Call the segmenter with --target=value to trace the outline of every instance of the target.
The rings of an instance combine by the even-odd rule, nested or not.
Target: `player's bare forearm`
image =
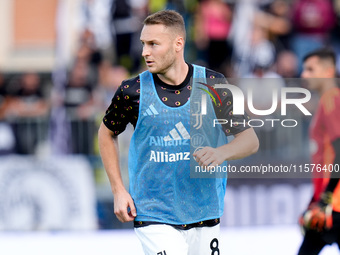
[[[125,189],[122,179],[119,164],[119,153],[117,137],[114,136],[112,131],[107,128],[102,122],[98,132],[98,140],[100,153],[104,167],[108,176],[113,194],[121,191]]]
[[[126,190],[123,183],[120,170],[119,163],[119,154],[117,137],[114,136],[112,131],[110,130],[102,123],[99,129],[98,134],[99,147],[102,160],[111,185],[112,192],[114,197],[114,212],[118,219],[123,222],[133,221],[136,216],[136,209],[133,200],[130,195]]]
[[[257,152],[259,146],[259,142],[256,134],[252,128],[243,131],[235,135],[235,138],[229,143],[219,147],[218,148],[206,147],[194,153],[193,157],[196,157],[196,160],[201,166],[218,165],[227,160],[234,160],[243,158],[251,155]]]
[[[225,160],[234,160],[244,158],[249,156],[257,152],[259,148],[259,141],[257,136],[253,128],[249,128],[249,129],[243,131],[235,135],[235,138],[229,143],[220,147],[219,149],[223,151],[223,154],[225,158]]]

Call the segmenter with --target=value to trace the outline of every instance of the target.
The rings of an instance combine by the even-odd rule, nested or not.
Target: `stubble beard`
[[[155,69],[153,70],[151,70],[149,69],[150,72],[154,74],[158,74],[162,75],[166,74],[168,70],[172,67],[175,62],[175,56],[171,54],[168,54],[162,58],[159,58],[162,60],[158,60],[156,65],[157,65]]]

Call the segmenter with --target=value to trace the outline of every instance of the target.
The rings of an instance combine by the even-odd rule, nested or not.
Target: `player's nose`
[[[150,55],[150,51],[148,47],[146,46],[144,46],[142,52],[142,56],[145,57]]]

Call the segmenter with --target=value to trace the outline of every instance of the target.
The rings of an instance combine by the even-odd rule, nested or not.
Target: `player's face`
[[[144,58],[148,69],[151,73],[164,74],[169,70],[174,63],[176,59],[175,43],[174,36],[169,29],[163,25],[157,24],[155,25],[145,25],[142,30],[141,34],[140,39],[143,45],[143,50],[142,55]]]
[[[321,85],[321,80],[323,80],[319,78],[325,78],[325,70],[323,66],[320,61],[319,57],[315,56],[312,56],[305,61],[303,65],[303,71],[301,75],[301,77],[307,80],[309,89],[316,90],[318,90]]]

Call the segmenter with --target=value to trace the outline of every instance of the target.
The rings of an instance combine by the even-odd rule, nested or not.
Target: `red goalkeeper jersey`
[[[312,122],[310,131],[312,159],[312,163],[318,165],[319,169],[323,169],[320,173],[314,172],[314,177],[318,177],[313,179],[314,187],[314,199],[318,200],[321,194],[325,189],[329,181],[330,173],[329,171],[325,171],[324,169],[330,169],[329,165],[333,163],[335,154],[331,143],[340,137],[340,88],[335,87],[327,91],[321,96],[318,108]],[[340,182],[335,189],[333,195],[333,210],[339,212],[340,212]],[[334,169],[338,169],[335,166]]]

